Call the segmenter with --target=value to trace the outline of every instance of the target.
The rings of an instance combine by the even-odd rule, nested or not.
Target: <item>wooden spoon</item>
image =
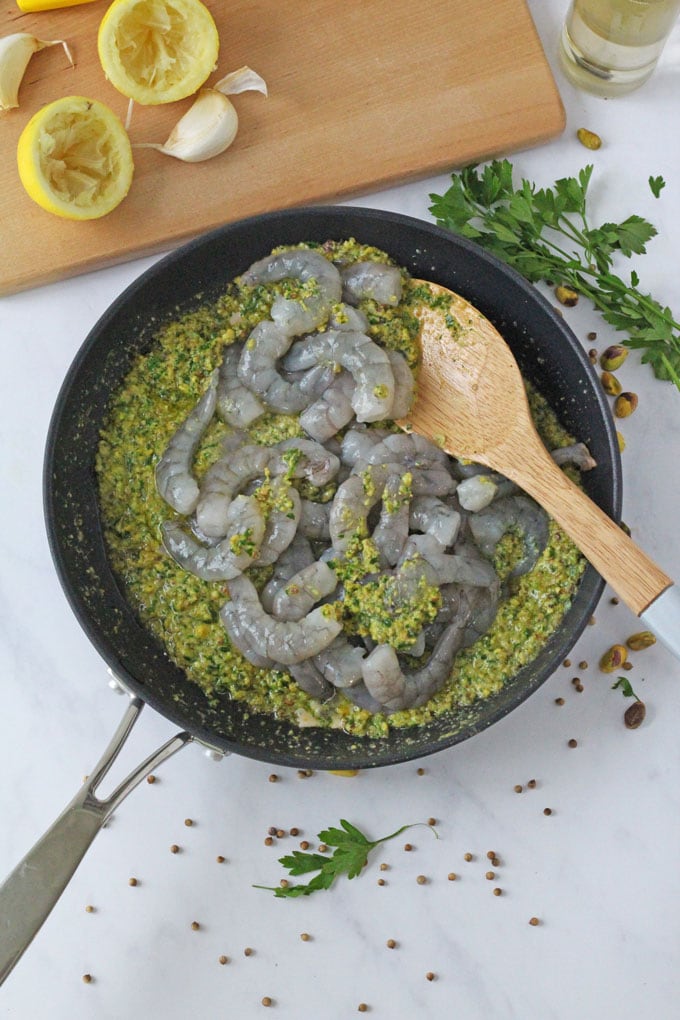
[[[553,517],[626,604],[649,625],[676,656],[680,657],[680,595],[673,581],[555,464],[534,427],[520,370],[503,337],[479,311],[454,292],[426,281],[413,281],[429,288],[438,300],[432,304],[420,303],[415,312],[421,324],[422,364],[418,378],[417,399],[408,417],[397,424],[433,440],[450,454],[480,463],[512,479]]]

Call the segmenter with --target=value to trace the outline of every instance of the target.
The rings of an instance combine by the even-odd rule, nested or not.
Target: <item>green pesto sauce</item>
[[[113,400],[101,437],[96,465],[102,514],[111,563],[140,619],[167,649],[169,655],[210,698],[245,701],[253,710],[307,725],[344,728],[350,734],[380,737],[391,727],[411,726],[493,693],[534,657],[560,623],[586,564],[569,539],[551,522],[550,540],[533,571],[515,582],[489,633],[456,657],[450,682],[423,707],[382,717],[357,708],[339,694],[325,707],[310,699],[286,672],[257,669],[232,648],[218,614],[227,596],[225,583],[203,581],[180,568],[161,548],[160,525],[174,514],[157,493],[153,472],[171,436],[198,400],[212,371],[220,364],[223,346],[246,339],[253,327],[268,314],[276,292],[294,298],[312,295],[314,284],[287,280],[277,285],[249,287],[233,281],[217,301],[184,315],[159,331],[153,350],[139,357]],[[360,534],[340,567],[346,598],[328,609],[341,615],[346,630],[391,643],[405,653],[421,626],[435,617],[440,593],[426,584],[400,612],[394,612],[393,578],[363,579],[375,570],[375,549],[369,537]],[[414,369],[418,362],[418,323],[412,311],[421,288],[406,288],[402,304],[388,309],[367,300],[361,306],[369,321],[369,334],[385,347],[401,351]],[[249,428],[250,440],[264,445],[303,435],[296,416],[266,414]],[[571,442],[543,398],[529,387],[529,398],[537,428],[550,449]],[[315,246],[335,261],[391,261],[382,252],[352,240]],[[199,478],[218,456],[229,426],[214,419],[197,452],[193,469]],[[509,575],[521,547],[517,536],[507,535],[498,547],[495,565],[502,577]],[[334,496],[334,484],[319,490],[304,481],[287,479],[304,497],[326,502]],[[281,506],[285,491],[265,478],[257,494],[264,506]],[[272,567],[251,567],[247,573],[259,589],[269,578]],[[248,534],[236,538],[246,548]]]

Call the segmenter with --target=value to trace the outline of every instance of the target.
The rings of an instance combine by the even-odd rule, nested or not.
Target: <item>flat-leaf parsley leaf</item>
[[[257,886],[254,887],[274,892],[278,898],[292,898],[309,895],[316,891],[330,888],[336,878],[344,874],[350,879],[357,877],[368,863],[368,854],[378,845],[394,838],[415,825],[427,823],[413,823],[405,825],[385,837],[371,841],[357,828],[346,820],[342,819],[339,827],[332,827],[317,834],[319,839],[326,846],[335,847],[332,856],[296,851],[279,859],[279,863],[293,876],[317,873],[307,884],[289,884],[277,887]],[[428,826],[433,832],[438,835],[432,826]]]
[[[532,282],[544,281],[567,286],[591,300],[612,327],[628,334],[622,344],[642,351],[642,361],[650,364],[657,378],[672,381],[680,390],[680,325],[668,307],[664,307],[651,296],[638,290],[639,278],[634,271],[628,284],[612,271],[615,255],[627,257],[646,253],[646,243],[657,234],[655,226],[636,214],[618,223],[608,222],[595,227],[589,223],[585,201],[594,166],[585,166],[576,177],[561,178],[551,187],[541,189],[526,179],[515,189],[512,164],[507,160],[494,160],[482,168],[473,166],[453,174],[451,187],[442,195],[432,194],[430,210],[438,224],[478,243],[511,266]],[[662,177],[649,178],[649,185],[656,197],[664,185]]]

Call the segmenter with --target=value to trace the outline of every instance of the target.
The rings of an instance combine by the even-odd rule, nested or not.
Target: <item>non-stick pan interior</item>
[[[61,583],[85,632],[108,664],[127,686],[161,713],[212,746],[280,764],[324,769],[379,766],[422,756],[470,737],[516,707],[550,675],[580,635],[601,593],[603,582],[591,567],[586,571],[575,599],[562,624],[537,658],[493,697],[419,727],[397,730],[382,740],[356,738],[336,729],[297,728],[272,717],[252,714],[243,704],[226,700],[213,706],[169,659],[160,645],[142,626],[123,595],[108,563],[99,515],[94,465],[99,433],[111,397],[138,352],[148,349],[160,324],[217,294],[224,284],[279,244],[353,238],[385,250],[417,277],[443,284],[469,299],[497,326],[512,348],[526,377],[544,394],[564,425],[580,440],[588,444],[598,465],[583,478],[589,495],[611,516],[618,519],[621,500],[619,455],[610,414],[597,379],[578,341],[536,289],[472,243],[418,220],[379,211],[344,207],[322,207],[268,214],[221,228],[192,242],[153,266],[118,298],[89,334],[69,371],[56,404],[47,442],[44,485],[46,519],[51,548]]]

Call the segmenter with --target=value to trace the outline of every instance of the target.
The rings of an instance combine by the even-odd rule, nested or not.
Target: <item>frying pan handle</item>
[[[121,801],[156,767],[192,739],[188,733],[180,732],[170,739],[124,779],[105,800],[95,796],[95,790],[114,762],[142,709],[143,701],[131,695],[128,708],[112,739],[88,780],[53,824],[17,866],[0,887],[0,985],[7,977],[50,913],[96,835]]]

